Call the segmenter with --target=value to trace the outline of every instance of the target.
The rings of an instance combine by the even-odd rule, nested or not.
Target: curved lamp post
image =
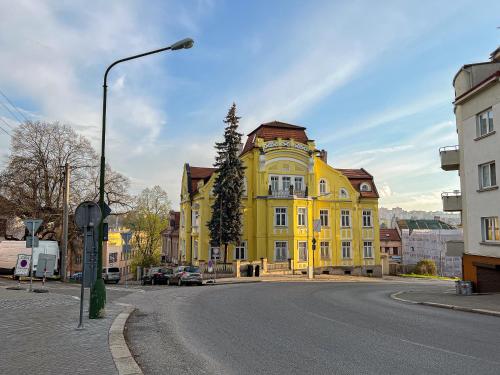
[[[99,206],[102,212],[104,212],[105,160],[105,144],[106,122],[107,85],[107,80],[108,74],[113,67],[118,64],[127,61],[169,50],[173,51],[183,49],[188,49],[192,47],[195,42],[190,38],[186,38],[175,43],[167,47],[124,58],[116,61],[109,65],[104,74],[103,93],[102,131],[101,146],[100,173],[99,200]],[[89,318],[93,319],[102,317],[103,310],[106,302],[106,295],[104,283],[102,279],[102,272],[103,256],[102,252],[103,246],[103,217],[99,225],[98,251],[97,268],[97,280],[92,289],[90,299]]]

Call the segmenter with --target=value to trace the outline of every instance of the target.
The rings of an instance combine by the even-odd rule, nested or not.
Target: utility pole
[[[66,281],[67,267],[68,241],[68,227],[69,205],[70,183],[70,167],[67,162],[64,167],[64,185],[63,208],[63,231],[62,240],[61,263],[61,278],[64,283]]]

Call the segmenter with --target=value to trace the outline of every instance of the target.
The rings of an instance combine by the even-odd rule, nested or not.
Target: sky
[[[80,1],[0,0],[0,89],[27,119],[31,120],[58,121],[69,125],[90,139],[99,150],[103,75],[107,66],[117,59],[166,46],[186,37],[195,39],[194,48],[150,56],[115,66],[109,76],[106,158],[112,167],[130,178],[132,191],[136,193],[144,188],[159,185],[168,192],[174,208],[178,207],[183,163],[211,167],[215,153],[213,145],[223,134],[223,120],[232,103],[236,102],[242,132],[247,134],[263,122],[278,120],[307,127],[308,136],[316,141],[317,147],[327,150],[329,164],[339,168],[364,168],[373,175],[381,196],[380,206],[391,208],[398,206],[408,210],[441,210],[440,192],[459,189],[458,173],[440,170],[438,147],[457,144],[453,106],[453,76],[463,64],[488,60],[489,55],[500,43],[500,1],[300,1],[218,0],[140,1],[136,0]],[[9,132],[17,126],[22,116],[0,95],[0,127]],[[0,169],[9,154],[10,136],[0,129]]]

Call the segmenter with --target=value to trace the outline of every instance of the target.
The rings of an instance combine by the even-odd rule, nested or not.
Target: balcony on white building
[[[443,205],[443,211],[448,212],[453,212],[462,211],[462,199],[461,192],[457,190],[456,191],[450,192],[445,192],[441,194]]]
[[[457,145],[455,146],[451,146],[441,147],[439,150],[441,162],[441,168],[446,171],[459,170],[460,164],[460,155],[459,146]]]

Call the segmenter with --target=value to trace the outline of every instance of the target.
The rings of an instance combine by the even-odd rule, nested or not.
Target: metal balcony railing
[[[307,197],[308,193],[308,189],[302,190],[295,190],[292,185],[289,189],[283,189],[279,190],[273,189],[269,185],[268,195],[275,198],[293,198],[291,197],[303,198]]]
[[[460,164],[460,154],[459,145],[449,146],[441,147],[439,150],[441,162],[441,168],[446,171],[455,170],[459,170]]]

